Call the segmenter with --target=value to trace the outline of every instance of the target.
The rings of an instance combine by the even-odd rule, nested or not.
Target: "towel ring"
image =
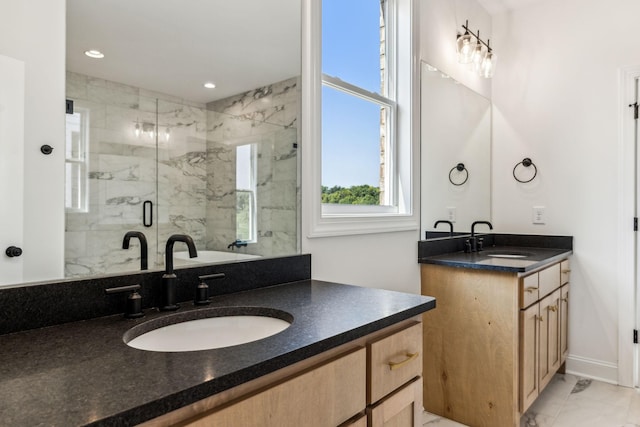
[[[459,163],[451,169],[449,173],[449,180],[452,184],[456,186],[460,186],[466,183],[469,177],[469,173],[464,164],[463,163]],[[463,181],[458,183],[454,182],[452,178],[452,174],[455,169],[459,172],[460,172],[464,171],[466,175]]]
[[[515,165],[513,169],[513,175],[515,180],[521,183],[527,183],[532,181],[537,175],[537,168],[530,158],[524,158],[523,160]],[[516,169],[517,169],[519,165],[524,165],[522,166],[529,168],[527,167],[533,166],[534,170],[534,174],[531,178],[527,180],[523,180],[519,179],[516,175]]]

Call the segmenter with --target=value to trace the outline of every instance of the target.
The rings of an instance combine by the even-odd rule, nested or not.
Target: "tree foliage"
[[[380,205],[380,188],[364,184],[364,185],[358,185],[347,188],[339,186],[334,186],[330,188],[322,185],[322,203],[337,204],[370,205]]]

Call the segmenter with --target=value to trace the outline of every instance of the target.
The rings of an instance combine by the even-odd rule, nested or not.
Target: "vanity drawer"
[[[525,308],[536,302],[539,298],[539,281],[538,272],[533,274],[525,277],[520,280],[520,288],[519,293],[520,309]]]
[[[565,260],[560,263],[561,286],[562,285],[569,283],[570,279],[570,272],[571,272],[569,260]]]
[[[542,298],[554,291],[556,289],[560,287],[560,263],[551,266],[543,270],[538,273],[539,277],[538,281],[539,285],[539,297]]]
[[[369,372],[370,386],[368,392],[368,403],[374,403],[404,384],[421,374],[422,370],[422,323],[419,322],[398,332],[368,344],[369,350],[368,354],[369,358]]]

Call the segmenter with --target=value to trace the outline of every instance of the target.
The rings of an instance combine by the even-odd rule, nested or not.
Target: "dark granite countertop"
[[[294,320],[289,328],[280,333],[262,340],[228,348],[179,353],[148,352],[128,347],[123,341],[123,334],[133,326],[167,314],[148,310],[144,319],[126,320],[119,315],[99,318],[4,335],[0,336],[0,411],[3,425],[20,426],[129,426],[148,420],[366,335],[393,324],[420,314],[435,307],[435,300],[431,297],[310,280],[296,282],[215,297],[210,307],[239,306],[269,307],[290,313]],[[184,304],[180,311],[195,309],[191,304]]]
[[[488,270],[523,273],[538,269],[546,265],[551,264],[566,258],[573,253],[571,249],[542,248],[532,247],[510,246],[495,246],[487,248],[481,252],[467,253],[463,251],[429,256],[420,258],[419,262],[425,264],[434,264],[455,267]],[[518,257],[511,258],[514,255]]]

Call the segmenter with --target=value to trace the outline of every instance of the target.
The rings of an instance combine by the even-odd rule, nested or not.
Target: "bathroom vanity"
[[[520,425],[520,417],[534,401],[556,372],[563,369],[568,352],[569,258],[572,252],[572,239],[568,237],[501,235],[486,235],[484,251],[472,253],[464,253],[464,237],[420,248],[422,294],[434,296],[438,301],[438,309],[426,315],[424,326],[424,391],[424,406],[426,410],[470,426],[513,427]]]
[[[388,421],[401,425],[413,426],[421,424],[422,362],[422,331],[421,314],[435,307],[435,298],[305,279],[214,296],[210,305],[203,309],[185,301],[173,315],[146,308],[145,318],[125,319],[119,314],[0,335],[0,407],[3,423],[14,426],[30,426],[38,424],[73,426],[82,425],[102,426],[231,425],[323,426],[352,425],[384,425]],[[128,346],[122,338],[134,327],[163,317],[200,310],[215,310],[222,307],[263,307],[290,314],[291,325],[281,332],[257,341],[218,349],[184,352],[143,351]],[[228,278],[238,271],[246,277],[253,265],[264,267],[266,261],[252,261],[229,266],[208,266],[209,270],[227,270]],[[178,276],[184,278],[190,270],[178,270]],[[30,289],[19,288],[22,296]]]

